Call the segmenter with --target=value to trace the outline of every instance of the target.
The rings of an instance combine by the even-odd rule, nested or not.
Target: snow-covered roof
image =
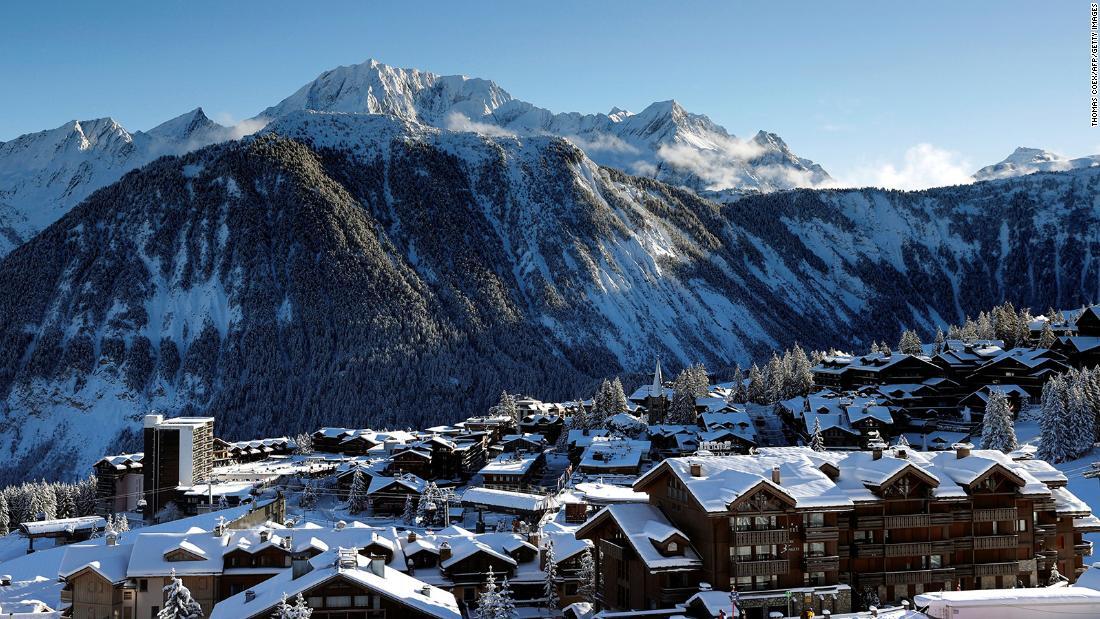
[[[93,570],[111,583],[120,583],[126,580],[127,570],[132,548],[132,544],[104,545],[73,545],[66,547],[58,571],[58,577],[66,578],[87,568]]]
[[[607,469],[624,467],[633,468],[638,468],[651,447],[651,442],[643,440],[634,440],[618,437],[597,437],[583,452],[579,466],[586,469]]]
[[[377,574],[367,558],[356,555],[356,568],[340,567],[337,562],[338,550],[332,550],[313,558],[310,563],[313,569],[297,578],[288,570],[251,587],[255,599],[248,600],[244,592],[217,603],[209,619],[249,619],[260,616],[269,617],[272,608],[279,603],[284,595],[291,597],[335,579],[342,579],[407,606],[427,615],[441,619],[461,619],[462,615],[453,595],[388,566],[382,566]]]
[[[140,468],[143,458],[143,453],[139,453],[114,455],[105,457],[96,462],[95,466],[102,464],[112,467],[119,470],[129,468]]]
[[[480,471],[481,474],[503,474],[522,475],[527,473],[542,457],[541,453],[522,453],[518,454],[502,454],[487,463]]]
[[[578,531],[578,535],[582,535],[585,529],[592,527],[602,519],[608,517],[612,518],[623,532],[631,546],[650,570],[676,570],[700,568],[703,564],[695,550],[689,546],[683,548],[684,555],[664,556],[653,543],[665,541],[674,534],[689,539],[684,533],[673,526],[659,509],[652,505],[640,503],[610,504],[594,516]]]
[[[189,532],[185,533],[143,533],[132,535],[133,548],[127,570],[127,577],[162,576],[174,570],[181,575],[216,574],[222,571],[223,547],[227,538],[223,536],[215,536],[208,532]],[[183,551],[195,557],[195,560],[167,561],[165,556],[174,551]]]
[[[371,477],[367,492],[369,494],[374,494],[383,490],[395,484],[401,485],[418,494],[422,494],[427,486],[427,482],[423,479],[413,474],[399,474],[392,477],[377,476]]]
[[[1058,614],[1054,606],[1090,604],[1092,609],[1100,608],[1100,591],[1084,587],[1061,587],[1017,588],[1009,589],[980,589],[961,591],[950,591],[928,592],[916,595],[914,601],[919,608],[927,607],[934,617],[948,608],[1018,608],[1023,605],[1037,613],[1050,606],[1049,614]]]
[[[555,502],[552,497],[490,488],[470,487],[462,494],[462,501],[466,503],[511,509],[531,511],[539,511],[548,509],[554,506]]]
[[[85,516],[81,517],[35,521],[20,523],[19,527],[29,535],[44,535],[62,533],[84,532],[96,529],[105,529],[107,520],[98,516]]]

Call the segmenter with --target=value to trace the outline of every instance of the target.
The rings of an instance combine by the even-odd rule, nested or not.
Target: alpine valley
[[[0,322],[0,442],[10,446],[0,478],[69,477],[87,470],[93,460],[135,440],[124,431],[149,411],[212,414],[225,437],[315,429],[319,425],[422,427],[483,411],[503,389],[560,398],[590,396],[576,390],[609,375],[640,372],[658,358],[671,367],[702,360],[713,371],[797,342],[808,348],[895,338],[902,327],[930,331],[1007,299],[1026,308],[1071,307],[1100,298],[1100,169],[1089,165],[1034,166],[1035,158],[986,173],[997,180],[917,192],[837,188],[821,166],[795,155],[776,134],[761,132],[745,141],[673,102],[655,103],[638,113],[556,114],[515,99],[493,82],[393,68],[372,61],[327,72],[248,123],[267,126],[253,135],[213,123],[198,109],[147,132],[130,133],[110,119],[74,123],[0,144]]]

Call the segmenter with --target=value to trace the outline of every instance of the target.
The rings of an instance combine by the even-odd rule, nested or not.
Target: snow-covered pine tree
[[[815,416],[813,430],[808,445],[813,451],[822,452],[826,450],[824,439],[821,431],[820,418]]]
[[[748,402],[760,404],[766,403],[767,395],[767,388],[765,378],[763,373],[754,362],[750,368],[748,378],[749,382],[746,388],[746,398]]]
[[[962,328],[960,333],[962,341],[969,343],[973,343],[980,337],[978,324],[968,316]]]
[[[176,575],[174,568],[171,573],[171,581],[164,587],[165,597],[164,605],[157,615],[157,619],[203,619],[203,612],[198,602],[194,600],[189,590]]]
[[[700,364],[683,369],[673,382],[674,394],[670,405],[668,417],[670,423],[679,424],[694,424],[696,420],[696,399],[705,395],[708,381],[705,370]]]
[[[989,340],[996,339],[996,332],[992,320],[988,314],[984,311],[980,312],[976,323],[977,338],[983,340]]]
[[[612,405],[611,401],[612,397],[611,393],[612,387],[610,381],[604,379],[601,383],[596,393],[593,397],[593,402],[590,414],[594,421],[596,427],[606,427],[609,418],[612,414],[611,409]]]
[[[1057,338],[1048,320],[1044,325],[1039,337],[1037,344],[1038,348],[1049,349],[1053,347],[1057,340]]]
[[[900,447],[909,447],[910,443],[904,434],[899,434],[896,440],[895,446]]]
[[[940,327],[937,326],[936,332],[934,340],[934,353],[939,353],[944,351],[946,342],[946,339],[944,334]]]
[[[506,391],[502,391],[500,398],[497,404],[492,408],[491,413],[496,416],[506,416],[518,425],[519,421],[519,412],[515,397]]]
[[[414,524],[416,516],[416,508],[414,507],[411,495],[407,495],[404,506],[402,516],[402,521],[408,525]]]
[[[369,487],[364,475],[357,466],[353,475],[348,497],[347,509],[350,514],[358,514],[365,510],[368,498],[368,491]]]
[[[0,536],[5,536],[9,534],[9,519],[10,517],[8,507],[7,496],[7,492],[0,492]]]
[[[1067,376],[1067,417],[1071,426],[1073,441],[1073,457],[1077,457],[1089,451],[1095,440],[1095,430],[1096,414],[1089,401],[1088,391],[1090,380],[1088,370],[1071,370]]]
[[[736,365],[733,373],[730,399],[735,403],[745,403],[745,393],[744,376],[740,366]]]
[[[312,480],[306,478],[299,499],[299,506],[306,510],[310,510],[316,507],[317,499]]]
[[[1037,454],[1040,458],[1052,463],[1058,463],[1074,458],[1074,438],[1069,423],[1067,407],[1067,389],[1065,377],[1061,375],[1055,375],[1044,385],[1041,396],[1040,439]]]
[[[772,404],[779,401],[784,398],[784,394],[785,388],[789,381],[786,372],[786,368],[781,359],[774,351],[764,371],[765,375],[766,394],[764,404]]]
[[[116,513],[113,522],[114,530],[119,534],[130,531],[129,521],[125,514],[120,513]]]
[[[284,593],[280,602],[272,616],[272,619],[311,619],[313,609],[309,607],[301,593],[298,593],[293,602],[289,601],[285,593]]]
[[[308,433],[299,433],[294,438],[295,445],[296,445],[294,453],[298,455],[309,455],[314,453],[312,442],[312,435]]]
[[[498,591],[498,599],[499,619],[514,619],[517,615],[516,607],[513,593],[507,576],[505,576]]]
[[[490,565],[484,589],[478,595],[478,607],[476,613],[477,619],[502,619],[501,610],[502,612],[500,596],[496,583],[495,574]]]
[[[785,398],[805,396],[813,389],[813,379],[812,364],[804,349],[797,344],[791,349],[790,364],[787,369],[787,375],[790,382],[790,387]]]
[[[1056,565],[1053,565],[1051,569],[1047,584],[1049,586],[1054,586],[1066,580],[1060,573]]]
[[[557,611],[560,606],[560,600],[558,594],[558,580],[557,567],[554,549],[554,545],[552,540],[547,540],[544,549],[544,572],[545,576],[544,585],[544,595],[546,608],[551,612]]]
[[[983,422],[983,429],[980,446],[984,449],[994,449],[1007,453],[1015,450],[1018,445],[1012,421],[1011,407],[1007,398],[1001,390],[993,390],[988,397]]]
[[[623,385],[619,377],[616,377],[611,383],[609,402],[612,415],[627,413],[629,409],[628,399],[625,393]]]
[[[879,345],[877,341],[872,341],[869,351],[870,354],[877,354],[881,352]]]
[[[594,560],[591,547],[586,547],[581,556],[578,574],[579,583],[578,584],[577,594],[583,601],[594,605],[596,601],[596,572]]]
[[[919,355],[923,353],[922,344],[918,335],[914,330],[905,330],[900,339],[898,349],[902,354]]]

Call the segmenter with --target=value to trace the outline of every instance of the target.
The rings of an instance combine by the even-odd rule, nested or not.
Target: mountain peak
[[[203,136],[215,132],[219,133],[225,132],[226,128],[208,118],[201,107],[197,107],[192,110],[156,126],[145,133],[153,138],[175,141],[183,141],[191,139],[196,136]]]
[[[1021,176],[1038,172],[1047,172],[1062,171],[1097,166],[1098,156],[1069,159],[1061,155],[1042,149],[1022,146],[1016,148],[1010,155],[998,163],[981,168],[973,176],[975,180],[980,181]]]

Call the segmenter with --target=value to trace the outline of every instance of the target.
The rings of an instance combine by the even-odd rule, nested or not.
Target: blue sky
[[[1053,3],[997,2],[725,2],[703,3],[589,2],[431,2],[404,3],[192,2],[16,3],[6,6],[0,29],[0,71],[4,85],[0,106],[0,140],[82,119],[112,115],[130,130],[144,129],[200,105],[219,122],[247,118],[283,98],[327,68],[374,58],[391,65],[491,78],[516,97],[556,111],[607,112],[613,105],[638,111],[652,101],[675,98],[691,111],[704,113],[739,136],[765,129],[779,133],[800,156],[812,158],[842,180],[865,180],[877,175],[948,175],[998,161],[1019,145],[1042,147],[1071,156],[1100,153],[1100,132],[1088,126],[1088,2],[1080,0]]]

